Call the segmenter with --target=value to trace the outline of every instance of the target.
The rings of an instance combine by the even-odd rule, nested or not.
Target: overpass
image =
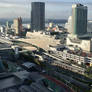
[[[0,51],[7,50],[11,50],[13,48],[0,48]]]
[[[76,67],[69,64],[66,64],[66,61],[58,58],[54,56],[47,53],[42,53],[45,55],[53,58],[57,60],[54,60],[53,65],[56,65],[61,67],[65,69],[67,69],[71,71],[76,72],[80,74],[84,74],[85,70],[84,68],[80,67]]]
[[[14,43],[4,38],[1,38],[0,36],[0,42],[2,43],[6,43],[12,45]]]

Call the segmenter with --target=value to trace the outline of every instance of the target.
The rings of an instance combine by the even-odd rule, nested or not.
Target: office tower
[[[81,4],[76,4],[72,5],[72,28],[73,34],[78,35],[83,35],[87,33],[87,6],[85,6]]]
[[[21,18],[14,19],[14,25],[15,35],[17,36],[21,36],[23,30],[22,27],[22,18],[20,17]]]
[[[7,20],[6,24],[6,28],[9,29],[9,22]]]
[[[7,20],[6,25],[6,35],[8,33],[9,27],[9,22]]]
[[[69,16],[68,21],[65,25],[65,28],[67,29],[67,33],[68,31],[71,35],[73,33],[72,28],[72,16]]]
[[[34,30],[37,31],[44,30],[45,28],[45,3],[43,2],[32,2],[31,4],[32,8],[31,13],[31,28],[33,32]]]

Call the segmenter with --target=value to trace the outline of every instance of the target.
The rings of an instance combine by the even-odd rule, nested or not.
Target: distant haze
[[[72,4],[77,3],[81,3],[88,6],[88,19],[91,19],[92,21],[92,0],[0,0],[0,18],[10,18],[8,19],[13,18],[15,18],[19,16],[22,16],[24,18],[30,18],[31,8],[31,2],[36,1],[42,1],[46,3],[46,19],[68,19],[68,18],[72,13]]]

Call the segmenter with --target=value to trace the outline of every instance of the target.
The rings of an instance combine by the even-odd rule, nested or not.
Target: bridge
[[[85,70],[84,68],[80,67],[73,66],[69,64],[67,64],[65,60],[61,59],[58,58],[54,56],[47,53],[42,53],[45,55],[53,58],[57,60],[54,60],[53,65],[56,65],[61,67],[65,69],[67,69],[71,71],[76,72],[80,74],[84,74]]]
[[[0,43],[6,43],[12,45],[14,43],[4,38],[1,38],[0,36]]]

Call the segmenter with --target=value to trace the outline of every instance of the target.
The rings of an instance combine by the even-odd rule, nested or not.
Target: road
[[[11,50],[13,48],[0,48],[0,51],[7,50]]]
[[[2,43],[6,43],[12,45],[10,44],[14,44],[12,42],[7,39],[3,38],[0,37],[0,42]]]
[[[72,66],[73,65],[66,64],[66,61],[65,61],[54,56],[47,53],[42,53],[45,55],[49,57],[51,57],[57,60],[54,60],[53,64],[56,65],[57,65],[63,68],[68,69],[74,72],[81,73],[79,74],[84,74],[85,70],[84,68]]]

